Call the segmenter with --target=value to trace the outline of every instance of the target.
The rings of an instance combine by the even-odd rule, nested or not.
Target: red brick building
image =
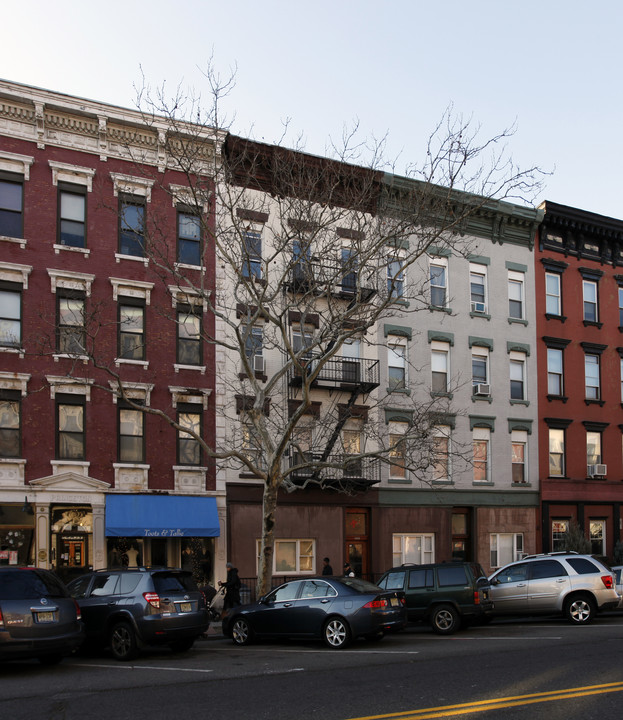
[[[623,455],[622,450],[623,404],[623,221],[618,220],[547,201],[541,207],[545,210],[536,256],[536,296],[538,343],[540,467],[542,512],[542,549],[547,552],[562,549],[562,535],[573,521],[577,522],[591,541],[592,552],[612,557],[616,544],[621,538],[623,490]]]
[[[0,562],[28,563],[57,568],[64,576],[121,562],[177,565],[184,561],[211,578],[219,530],[214,468],[195,438],[149,411],[160,410],[213,445],[214,352],[202,338],[213,333],[213,320],[197,287],[209,292],[214,285],[214,253],[208,238],[213,214],[207,206],[201,216],[186,203],[188,178],[176,168],[171,154],[170,129],[162,120],[147,124],[138,112],[0,81],[0,544]]]

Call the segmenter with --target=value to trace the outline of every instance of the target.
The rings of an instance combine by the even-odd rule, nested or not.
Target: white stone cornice
[[[212,391],[208,388],[198,388],[178,387],[170,386],[169,390],[172,395],[172,405],[175,409],[179,403],[197,404],[201,404],[204,410],[206,410],[208,405],[208,398]]]
[[[109,279],[113,287],[113,299],[117,300],[119,295],[123,295],[131,297],[145,299],[146,305],[150,305],[150,301],[151,291],[154,287],[154,283],[150,282],[110,277]]]
[[[120,193],[126,193],[137,196],[144,197],[147,202],[151,202],[151,193],[155,180],[151,178],[147,178],[138,176],[133,176],[120,173],[110,172],[113,183],[114,194],[116,197]]]
[[[92,284],[95,278],[95,274],[88,274],[65,270],[48,269],[47,271],[51,280],[51,291],[56,294],[57,288],[62,288],[81,291],[85,293],[88,298],[91,294],[91,290]]]
[[[92,192],[92,179],[96,171],[92,168],[84,167],[48,160],[48,164],[52,170],[52,181],[54,186],[57,186],[58,182],[64,182],[83,185],[87,187],[88,192]]]
[[[30,167],[34,162],[34,157],[19,154],[0,151],[0,170],[8,172],[12,172],[23,175],[25,180],[29,180],[29,175]]]

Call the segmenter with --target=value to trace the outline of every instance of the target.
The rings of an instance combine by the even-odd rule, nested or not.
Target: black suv
[[[76,578],[68,585],[71,595],[79,602],[87,635],[87,642],[108,646],[116,659],[125,661],[133,659],[143,645],[167,644],[175,651],[188,651],[198,636],[207,631],[209,622],[205,596],[198,589],[191,572],[178,569],[141,567],[132,569],[99,570]]]
[[[40,568],[8,566],[0,568],[0,660],[37,657],[42,664],[54,664],[78,648],[84,639],[84,630],[80,618],[80,609],[58,577],[51,572]]]
[[[471,621],[488,621],[493,615],[493,603],[490,598],[490,586],[483,569],[477,562],[449,562],[423,565],[414,565],[406,564],[389,570],[382,576],[377,585],[386,590],[401,590],[405,593],[409,621],[424,621],[429,622],[433,630],[440,634],[449,634],[458,630],[462,624],[466,624]]]

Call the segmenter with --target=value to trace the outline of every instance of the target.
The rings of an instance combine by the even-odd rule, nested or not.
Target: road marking
[[[409,711],[351,718],[350,720],[430,720],[434,718],[445,718],[472,713],[539,703],[623,691],[623,682],[612,683],[539,693],[493,699],[445,706],[441,706]]]
[[[421,651],[411,651],[389,650],[386,651],[382,650],[340,650],[339,655],[350,654],[394,654],[398,655],[407,654],[419,654]],[[327,649],[309,650],[296,650],[292,649],[288,650],[280,650],[280,652],[291,653],[300,653],[307,654],[316,653],[327,654]]]
[[[208,673],[215,672],[211,669],[199,669],[175,667],[149,666],[126,664],[105,664],[83,663],[72,663],[73,666],[90,668],[121,669],[136,669],[159,670],[186,672]]]

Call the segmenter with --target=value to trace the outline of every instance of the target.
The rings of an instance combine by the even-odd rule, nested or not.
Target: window
[[[389,474],[390,478],[405,479],[407,474],[405,463],[406,446],[405,439],[405,435],[408,429],[408,423],[402,422],[392,422],[389,427],[389,464]]]
[[[598,555],[606,555],[606,520],[590,520],[590,532],[591,554]]]
[[[561,477],[565,475],[565,433],[564,429],[549,427],[549,476],[559,476]]]
[[[120,202],[119,252],[119,254],[137,257],[143,257],[145,253],[145,205],[140,199],[130,196],[121,197]]]
[[[435,393],[445,393],[449,392],[449,356],[450,344],[438,341],[431,342],[431,361],[432,383],[432,391]]]
[[[559,316],[562,314],[561,301],[561,275],[558,273],[546,272],[545,278],[546,280],[546,313],[549,314]]]
[[[314,278],[313,266],[312,262],[310,240],[309,238],[298,238],[293,240],[292,275],[293,282],[302,290],[310,289]]]
[[[146,355],[145,350],[145,306],[139,301],[136,305],[131,299],[125,299],[119,302],[119,318],[118,357],[131,360],[144,360]]]
[[[619,315],[619,327],[623,327],[623,287],[618,287],[618,295]]]
[[[486,281],[487,277],[486,272],[486,266],[472,263],[470,263],[470,288],[471,312],[482,313],[487,313]]]
[[[189,465],[200,466],[202,461],[201,446],[199,441],[188,432],[192,431],[201,437],[201,429],[202,415],[194,408],[178,408],[177,420],[179,425],[186,430],[178,430],[177,442],[178,454],[178,463],[181,465]]]
[[[201,325],[202,317],[201,311],[198,306],[182,305],[177,307],[177,363],[184,365],[202,365],[202,360]]]
[[[520,319],[524,319],[524,273],[512,271],[509,271],[508,276],[509,313],[509,318]]]
[[[13,458],[21,456],[21,408],[20,395],[19,391],[6,391],[0,391],[0,457],[5,458]]]
[[[585,356],[585,398],[591,400],[600,400],[600,378],[599,355],[587,354]]]
[[[388,259],[387,270],[387,289],[389,298],[398,299],[403,298],[404,292],[404,271],[402,267],[401,259],[389,257]]]
[[[387,350],[388,354],[388,378],[390,391],[405,389],[407,380],[406,375],[406,345],[397,337],[389,337]]]
[[[490,480],[490,430],[486,428],[475,428],[473,432],[473,479],[474,483],[488,483]]]
[[[241,452],[249,461],[261,469],[265,466],[263,454],[261,438],[258,431],[251,421],[246,415],[241,415],[241,421],[242,443]]]
[[[362,450],[362,421],[357,418],[353,418],[347,421],[342,431],[342,440],[344,471],[344,476],[349,477],[363,477],[361,452]]]
[[[314,573],[315,565],[315,540],[309,539],[276,539],[274,547],[273,568],[273,574]],[[256,546],[258,568],[259,564],[261,543],[257,539]],[[293,599],[290,595],[286,599]]]
[[[436,482],[446,482],[450,481],[450,438],[451,428],[448,426],[438,426],[433,430],[432,447],[432,457],[433,479]]]
[[[358,337],[345,338],[342,348],[342,378],[344,382],[353,383],[358,383],[361,378],[361,339]]]
[[[601,438],[601,433],[593,431],[586,431],[586,438],[587,465],[590,466],[602,463]]]
[[[447,263],[442,260],[436,259],[430,263],[430,279],[431,305],[435,307],[445,308],[447,305]]]
[[[0,173],[0,236],[19,238],[23,238],[23,178],[18,175],[14,175],[10,173]]]
[[[392,563],[395,568],[405,563],[424,564],[435,562],[435,538],[433,533],[422,534],[393,534],[392,538],[393,552],[393,558]]]
[[[243,251],[242,274],[244,278],[254,278],[258,279],[262,277],[262,249],[261,232],[248,230],[243,233]]]
[[[145,415],[143,411],[135,409],[120,407],[118,411],[119,415],[119,436],[118,453],[120,462],[131,463],[143,463],[145,459],[145,450],[144,423]]]
[[[178,232],[178,237],[177,258],[179,263],[196,266],[201,266],[201,220],[199,216],[188,211],[178,210],[177,218]]]
[[[256,357],[263,358],[263,327],[254,326],[249,328],[247,334],[245,342],[245,353],[253,366],[254,358]]]
[[[563,385],[563,350],[554,348],[547,348],[548,391],[548,395],[562,396],[564,388]]]
[[[480,384],[488,384],[488,352],[486,348],[477,347],[472,350],[472,382],[474,387]]]
[[[588,280],[583,280],[583,320],[590,322],[598,322],[597,286],[596,282]]]
[[[523,556],[523,533],[492,533],[490,536],[490,566],[493,568],[499,568],[509,563],[519,561]]]
[[[527,473],[526,457],[527,439],[527,434],[523,431],[513,431],[511,438],[511,456],[512,484],[524,484],[528,482]]]
[[[22,339],[21,334],[22,327],[21,318],[22,297],[21,296],[23,286],[21,284],[8,282],[0,282],[0,346],[16,348],[20,348]]]
[[[569,520],[552,520],[552,552],[560,552],[565,550],[566,540],[566,536],[569,529]]]
[[[526,367],[525,354],[517,352],[511,352],[510,357],[510,398],[513,400],[526,400],[526,386],[525,377]]]
[[[85,406],[82,400],[72,396],[63,397],[56,394],[57,459],[66,460],[83,460],[85,456]]]
[[[59,214],[58,241],[60,245],[81,248],[86,248],[86,187],[59,184]]]
[[[84,355],[86,347],[85,304],[84,296],[76,293],[57,294],[57,351],[63,354]]]
[[[358,257],[355,248],[343,247],[341,250],[341,265],[344,272],[342,279],[342,291],[351,293],[355,291],[357,287]]]

